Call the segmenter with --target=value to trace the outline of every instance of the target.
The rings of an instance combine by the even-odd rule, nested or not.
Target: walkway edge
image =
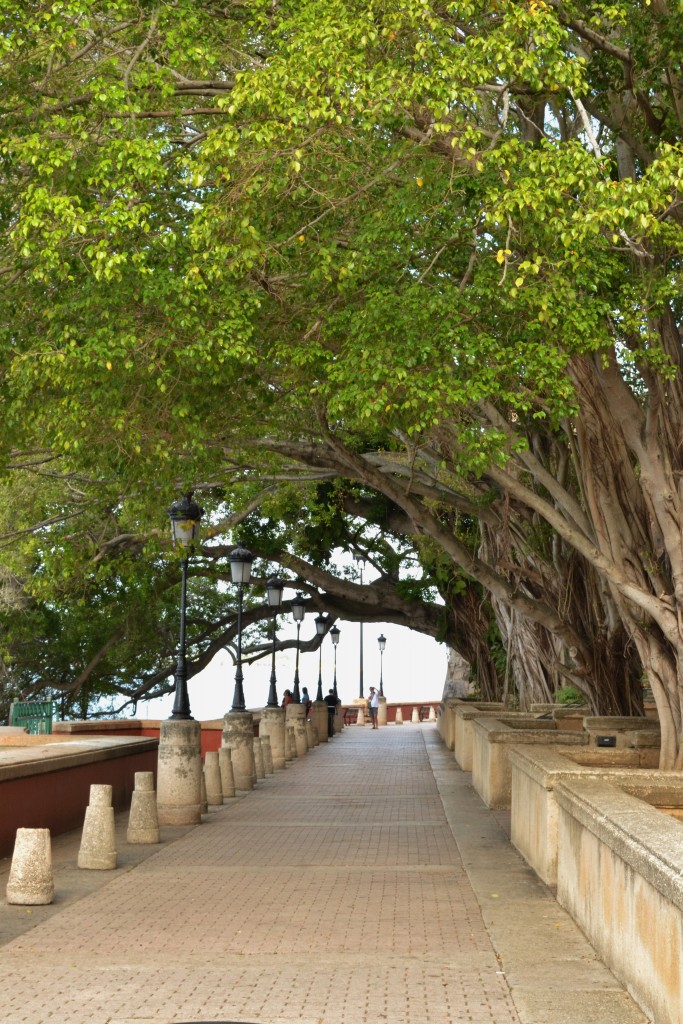
[[[484,922],[522,1024],[583,1024],[594,1019],[603,1024],[652,1024],[598,957],[583,934],[511,844],[503,830],[472,788],[470,774],[461,771],[435,731],[424,730],[423,736],[445,814],[483,916]]]

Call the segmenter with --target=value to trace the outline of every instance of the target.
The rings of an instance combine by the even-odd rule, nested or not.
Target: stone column
[[[276,771],[285,768],[285,709],[280,707],[272,708],[267,707],[262,710],[259,728],[259,736],[269,736],[273,762],[273,766]]]
[[[54,893],[54,881],[51,850],[50,829],[18,828],[16,834],[14,849],[6,891],[7,904],[16,905],[47,905],[53,903]]]
[[[160,825],[192,825],[201,823],[201,780],[202,776],[199,752],[201,730],[200,723],[193,720],[168,720],[161,723],[158,757],[157,790],[158,821]]]
[[[381,696],[379,699],[378,714],[378,726],[387,726],[387,698]]]
[[[315,701],[312,705],[311,716],[312,722],[317,727],[318,743],[328,742],[328,707],[325,701]]]
[[[254,737],[253,728],[253,715],[249,712],[229,712],[224,717],[223,744],[230,747],[235,784],[237,790],[248,791],[254,788],[256,781],[253,741]]]
[[[292,725],[294,728],[296,748],[296,755],[300,757],[305,755],[308,750],[308,745],[306,731],[306,710],[303,704],[290,703],[286,709],[287,719],[287,723]]]
[[[419,711],[417,707],[413,707],[412,711],[411,722],[419,724],[420,719],[419,718]]]
[[[403,721],[402,706],[398,705],[396,709],[395,716],[395,725],[402,725]]]

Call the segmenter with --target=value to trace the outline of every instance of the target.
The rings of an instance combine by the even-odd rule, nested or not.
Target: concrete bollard
[[[436,711],[434,706],[430,706],[428,720],[430,722],[436,722],[437,720]]]
[[[131,844],[156,844],[160,843],[160,837],[153,772],[136,772],[134,777],[135,781],[135,786],[131,801],[127,834],[127,842]]]
[[[312,703],[311,715],[311,719],[314,726],[317,730],[317,739],[318,743],[328,743],[328,707],[326,701],[316,701]]]
[[[418,707],[413,707],[412,711],[411,722],[419,724],[420,721]]]
[[[398,706],[395,713],[395,725],[403,725],[403,720],[402,707]]]
[[[305,723],[307,741],[309,750],[313,749],[317,744],[317,731],[314,731],[313,723],[307,719]]]
[[[264,765],[264,769],[266,776],[274,774],[274,769],[271,746],[270,738],[267,734],[259,737],[262,749]]]
[[[265,780],[265,768],[261,743],[259,738],[254,737],[252,741],[256,776],[257,780]]]
[[[16,832],[14,849],[6,891],[7,904],[31,906],[52,904],[54,896],[54,880],[52,864],[50,829],[19,828]]]
[[[78,856],[78,867],[83,869],[110,870],[116,868],[117,858],[115,839],[115,830],[114,811],[112,805],[112,785],[94,784],[90,786],[90,802],[86,810],[81,841]]]
[[[359,726],[365,726],[365,716],[363,706],[358,706],[357,720],[356,724]]]
[[[256,771],[254,759],[254,746],[253,715],[249,712],[231,712],[224,715],[223,744],[230,747],[232,764],[236,790],[247,791],[253,789],[256,783]]]
[[[208,804],[215,806],[222,806],[223,802],[223,794],[218,752],[206,752],[204,763],[204,775]]]
[[[200,770],[200,802],[201,814],[203,815],[208,813],[208,799],[206,785],[206,781],[203,769],[203,765],[201,755],[198,755]]]
[[[300,757],[304,756],[309,750],[306,732],[306,710],[305,705],[301,704],[291,703],[286,707],[286,722],[294,728],[296,755]]]
[[[386,697],[381,696],[379,697],[378,716],[378,726],[387,726],[387,701]]]
[[[235,789],[234,775],[232,765],[230,747],[223,746],[218,750],[220,773],[221,771],[221,786],[224,799],[233,798],[236,796]]]
[[[295,731],[293,725],[286,725],[286,760],[291,761],[297,758],[298,755],[296,746]]]
[[[285,709],[280,707],[266,707],[262,710],[259,728],[259,734],[262,738],[269,737],[274,771],[284,769],[286,760],[285,749],[286,729],[285,720],[286,716]]]
[[[161,721],[157,781],[157,801],[159,825],[193,825],[201,822],[201,767],[197,756],[200,749],[200,723],[193,720],[168,720]]]
[[[333,731],[334,735],[341,733],[344,727],[343,714],[343,710],[341,704],[336,704],[333,724]]]

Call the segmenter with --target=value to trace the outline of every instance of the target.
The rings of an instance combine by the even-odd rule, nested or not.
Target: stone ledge
[[[15,745],[11,751],[4,751],[0,763],[0,782],[54,772],[80,765],[122,757],[157,749],[159,740],[148,737],[112,737],[76,740],[62,740],[56,743],[43,743],[36,745]]]

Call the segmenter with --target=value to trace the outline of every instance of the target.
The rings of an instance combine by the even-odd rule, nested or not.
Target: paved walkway
[[[78,873],[74,867],[77,837],[55,840],[57,901],[52,908],[0,908],[0,1021],[4,1024],[165,1024],[172,1022],[253,1022],[257,1024],[562,1024],[644,1024],[645,1019],[593,953],[576,928],[511,847],[498,820],[484,808],[431,727],[410,725],[376,730],[352,728],[257,787],[254,792],[212,812],[198,829],[165,831],[161,848],[124,848],[125,870]]]

